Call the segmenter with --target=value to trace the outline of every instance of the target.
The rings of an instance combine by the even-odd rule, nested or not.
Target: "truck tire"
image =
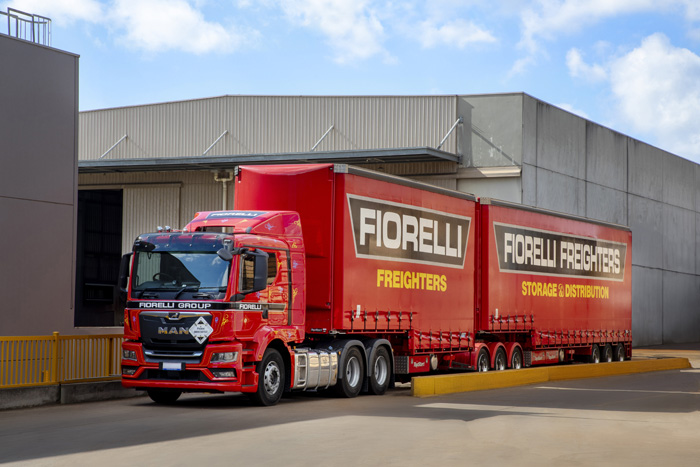
[[[385,347],[379,347],[370,360],[370,367],[372,371],[369,383],[369,393],[376,395],[383,395],[386,391],[389,385],[391,377],[391,368],[389,355]]]
[[[523,365],[523,358],[521,350],[517,348],[513,350],[513,351],[511,359],[511,363],[510,368],[513,369],[521,369]]]
[[[507,369],[507,358],[505,352],[503,348],[499,348],[496,353],[494,360],[494,371],[501,371]]]
[[[604,362],[608,363],[613,361],[613,350],[611,345],[607,343],[603,349],[601,356],[601,361]]]
[[[476,368],[478,372],[485,372],[489,371],[490,367],[490,362],[488,350],[484,347],[482,347],[479,352],[477,357]]]
[[[285,371],[283,360],[279,352],[273,348],[267,348],[262,359],[257,365],[258,381],[258,387],[256,392],[250,394],[250,398],[256,405],[265,406],[271,406],[277,404],[281,398],[284,391]]]
[[[624,344],[618,344],[615,348],[615,361],[617,361],[621,362],[625,360],[626,356],[626,354]]]
[[[599,363],[600,361],[600,349],[598,345],[597,344],[593,344],[591,349],[591,353],[589,357],[589,363]]]
[[[163,405],[169,405],[174,404],[183,392],[178,390],[160,389],[148,389],[147,393],[153,402]]]
[[[356,397],[361,391],[364,378],[364,366],[362,354],[357,347],[350,347],[346,352],[342,365],[339,372],[342,376],[334,388],[336,394],[341,397],[350,398]]]

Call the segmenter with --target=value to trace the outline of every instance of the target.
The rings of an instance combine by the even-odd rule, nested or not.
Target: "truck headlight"
[[[137,360],[136,354],[137,353],[133,350],[122,349],[122,359],[129,360]]]
[[[237,361],[238,357],[238,352],[222,352],[218,353],[213,353],[210,361],[213,363],[228,363]]]

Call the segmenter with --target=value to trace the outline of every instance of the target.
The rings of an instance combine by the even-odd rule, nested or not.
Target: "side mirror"
[[[127,293],[128,280],[130,272],[130,261],[133,253],[129,253],[122,256],[120,264],[119,275],[119,280],[118,284],[119,290],[123,295]]]
[[[255,267],[253,291],[254,292],[263,290],[267,288],[268,264],[268,260],[269,256],[266,252],[258,250],[247,253],[254,255],[255,261]]]
[[[217,255],[224,261],[229,262],[231,262],[233,258],[233,254],[226,248],[222,248],[217,251]]]
[[[267,288],[268,260],[269,255],[265,252],[257,249],[251,249],[241,255],[241,265],[240,288],[240,292],[232,296],[232,301],[241,301],[245,295],[266,289]]]

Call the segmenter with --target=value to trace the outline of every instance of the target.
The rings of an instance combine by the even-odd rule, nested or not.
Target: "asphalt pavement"
[[[410,397],[410,388],[403,386],[383,396],[361,396],[355,399],[340,399],[321,394],[294,394],[272,408],[253,407],[243,395],[186,395],[175,406],[159,406],[144,398],[0,411],[0,461],[14,465],[204,465],[340,465],[423,465],[568,465],[697,466],[700,455],[700,369],[687,369],[559,382],[422,398]],[[634,358],[658,358],[653,355],[640,355]]]

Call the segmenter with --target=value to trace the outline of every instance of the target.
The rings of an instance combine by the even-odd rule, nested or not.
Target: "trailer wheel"
[[[352,347],[347,350],[343,365],[339,370],[343,378],[339,378],[338,384],[334,387],[336,394],[342,397],[351,398],[356,397],[361,391],[364,378],[364,367],[362,354],[356,347]]]
[[[183,392],[178,390],[158,389],[148,389],[147,392],[148,396],[157,404],[168,405],[174,404]]]
[[[615,348],[615,360],[621,362],[625,360],[626,356],[624,344],[618,344]]]
[[[611,345],[610,344],[606,344],[603,350],[602,355],[601,361],[606,362],[608,363],[613,361],[613,350]]]
[[[370,361],[370,367],[372,370],[372,374],[370,378],[369,391],[371,394],[378,395],[384,394],[389,386],[391,373],[389,355],[385,347],[379,347]]]
[[[589,357],[589,363],[599,363],[600,361],[600,349],[598,345],[597,344],[593,344],[592,346],[591,353]]]
[[[277,404],[281,398],[284,390],[285,372],[283,360],[279,352],[273,348],[268,348],[265,352],[263,358],[257,365],[256,371],[259,374],[257,391],[249,396],[254,403],[261,406],[271,406]]]
[[[523,360],[522,353],[520,349],[516,348],[513,352],[511,359],[511,363],[510,367],[513,369],[520,369],[522,368]]]
[[[490,362],[488,350],[486,348],[482,347],[478,354],[476,366],[478,372],[487,372],[490,368]]]
[[[506,369],[507,363],[506,364],[507,358],[505,352],[503,348],[499,348],[496,353],[494,361],[494,370],[499,371],[505,370]]]

